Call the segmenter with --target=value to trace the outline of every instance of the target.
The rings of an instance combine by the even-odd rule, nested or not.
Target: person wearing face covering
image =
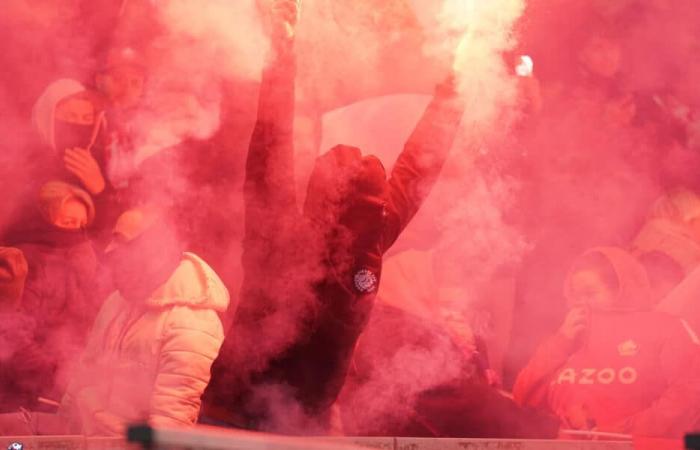
[[[182,244],[162,215],[149,208],[133,208],[121,215],[115,227],[113,242],[106,249],[105,263],[109,267],[117,290],[105,301],[95,321],[84,353],[60,407],[59,414],[69,430],[86,435],[122,436],[129,424],[144,422],[154,425],[175,427],[195,424],[199,412],[200,398],[209,378],[210,368],[223,340],[223,326],[219,317],[228,307],[229,294],[219,277],[202,259],[191,253],[183,253]]]
[[[43,413],[0,415],[0,434],[28,435],[79,434],[87,436],[124,436],[127,426],[136,423],[147,423],[154,426],[179,427],[194,424],[198,416],[201,396],[210,376],[210,367],[223,341],[223,326],[219,317],[229,305],[229,292],[212,268],[196,255],[183,251],[181,242],[162,214],[149,207],[131,208],[121,215],[115,226],[113,242],[106,249],[104,262],[111,272],[116,289],[103,304],[94,322],[79,362],[70,374],[70,383],[55,415]]]
[[[300,213],[295,196],[293,165],[293,138],[295,59],[293,47],[297,6],[295,1],[276,2],[273,60],[264,72],[259,99],[258,117],[248,152],[244,190],[245,208],[245,230],[242,261],[244,272],[241,299],[223,348],[212,369],[212,380],[204,395],[203,420],[230,426],[295,433],[311,433],[327,431],[331,408],[344,382],[355,344],[370,315],[381,276],[382,258],[417,211],[440,172],[456,134],[463,110],[451,80],[439,86],[433,99],[411,135],[388,180],[382,163],[374,155],[363,156],[359,148],[339,145],[317,159],[309,181],[305,203]]]
[[[71,79],[59,79],[48,85],[33,106],[32,121],[35,129],[43,145],[49,148],[52,153],[49,158],[57,163],[53,173],[61,173],[67,181],[71,180],[79,182],[91,195],[100,195],[106,187],[105,176],[106,155],[100,152],[101,138],[105,125],[104,116],[97,102],[98,97],[90,92],[80,83]]]
[[[52,181],[43,185],[39,191],[35,209],[18,223],[17,228],[9,231],[5,237],[5,243],[19,249],[27,260],[28,272],[19,307],[19,311],[32,319],[36,330],[32,336],[32,344],[25,349],[26,358],[17,361],[17,366],[28,365],[40,365],[43,369],[32,379],[25,377],[24,381],[26,394],[21,406],[31,410],[38,408],[40,397],[55,401],[59,400],[65,388],[64,372],[76,359],[83,347],[88,330],[99,308],[99,297],[96,292],[97,256],[84,230],[94,219],[94,207],[90,195],[79,187],[58,181]]]
[[[544,342],[517,378],[513,392],[515,400],[523,406],[548,410],[559,417],[562,429],[570,429],[616,432],[635,436],[677,438],[697,424],[700,417],[700,367],[698,363],[700,347],[682,321],[670,315],[652,310],[653,303],[644,269],[630,254],[620,248],[604,247],[590,250],[576,261],[566,283],[565,294],[571,309],[558,333]]]
[[[32,122],[43,147],[42,152],[37,155],[37,160],[41,161],[38,176],[41,180],[56,179],[79,185],[90,194],[95,204],[96,213],[91,233],[99,236],[110,231],[118,215],[125,208],[121,194],[112,186],[108,176],[112,161],[108,144],[108,133],[106,116],[103,109],[104,101],[98,93],[88,90],[83,84],[71,79],[59,79],[50,84],[35,102],[32,113]]]

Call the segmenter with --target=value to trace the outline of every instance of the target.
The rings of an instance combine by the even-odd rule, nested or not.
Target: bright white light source
[[[523,77],[527,77],[531,76],[533,72],[534,64],[532,58],[526,55],[519,56],[519,62],[516,67],[515,71],[517,75]]]

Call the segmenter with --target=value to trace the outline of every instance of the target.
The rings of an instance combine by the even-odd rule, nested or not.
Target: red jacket
[[[700,367],[698,360],[700,349],[693,341],[680,320],[665,313],[649,311],[630,311],[627,307],[614,311],[592,311],[585,341],[578,345],[558,334],[545,341],[518,377],[513,392],[517,402],[525,406],[548,409],[559,416],[564,428],[581,427],[581,417],[586,417],[587,427],[646,436],[663,436],[676,437],[696,424],[700,418]],[[620,279],[621,290],[619,304],[629,305],[630,289],[625,290],[624,276],[630,277],[632,260],[608,249],[598,249],[612,264]]]

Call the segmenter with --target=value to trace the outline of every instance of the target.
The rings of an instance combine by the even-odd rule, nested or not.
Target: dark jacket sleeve
[[[258,235],[262,224],[273,223],[280,213],[285,215],[296,210],[294,175],[293,123],[294,119],[295,85],[295,57],[291,49],[278,55],[264,71],[260,88],[257,119],[250,142],[246,165],[246,174],[244,188],[246,223],[245,231],[248,238]],[[268,227],[264,227],[265,231],[269,232]]]
[[[520,405],[526,407],[547,409],[548,390],[552,377],[557,370],[564,365],[575,349],[573,343],[558,334],[556,334],[544,342],[538,349],[533,357],[517,377],[513,390],[514,400]]]
[[[457,96],[454,78],[450,79],[438,86],[434,96],[406,143],[393,168],[389,182],[389,197],[387,225],[384,232],[384,251],[392,245],[416,213],[434,185],[454,142],[464,110],[464,101]]]
[[[244,274],[239,312],[243,313],[248,306],[246,298],[269,294],[273,291],[266,280],[281,276],[288,263],[287,258],[294,236],[294,228],[299,216],[295,196],[293,130],[294,112],[295,58],[291,48],[276,57],[264,70],[259,95],[258,114],[248,150],[244,188],[244,227],[242,263]],[[251,290],[260,292],[250,295]]]
[[[113,188],[107,180],[105,188],[99,195],[93,195],[93,199],[95,208],[95,219],[91,227],[91,234],[95,237],[106,246],[108,240],[112,238],[112,230],[120,214],[126,210],[125,200],[122,197],[122,193]]]
[[[248,150],[244,188],[244,227],[242,263],[243,275],[239,303],[218,357],[212,366],[211,379],[203,397],[205,414],[220,420],[237,423],[234,414],[246,415],[243,407],[249,386],[249,373],[262,369],[257,365],[279,349],[270,343],[270,336],[264,336],[267,350],[260,350],[261,330],[271,329],[277,306],[287,301],[296,291],[289,281],[296,260],[290,255],[294,249],[294,228],[299,219],[295,196],[293,161],[293,136],[295,61],[292,49],[277,56],[264,71],[259,96],[257,118]]]

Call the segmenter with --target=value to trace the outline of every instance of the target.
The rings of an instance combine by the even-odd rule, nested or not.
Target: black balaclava
[[[95,123],[89,125],[70,123],[64,121],[56,120],[54,124],[54,147],[61,157],[67,149],[79,148],[84,149],[89,151],[97,161],[104,174],[108,158],[105,152],[106,142],[106,136],[104,128],[104,113],[99,114]]]
[[[359,148],[343,145],[338,145],[317,159],[308,184],[306,200],[304,206],[304,214],[314,222],[322,224],[332,224],[337,222],[351,206],[356,204],[360,199],[368,200],[370,204],[383,203],[386,197],[387,185],[385,170],[379,159],[373,156],[362,156]],[[371,201],[373,197],[377,201]]]
[[[61,120],[54,121],[54,146],[56,150],[62,153],[67,149],[78,148],[89,150],[95,145],[102,142],[103,138],[102,135],[104,127],[104,112],[97,114],[94,124],[81,124],[68,122]]]
[[[121,244],[116,248],[105,255],[105,263],[111,271],[114,284],[125,299],[132,301],[145,301],[155,290],[166,282],[181,262],[184,248],[173,229],[160,219],[154,223],[140,235],[129,241]]]
[[[358,294],[372,294],[377,290],[381,269],[381,260],[384,247],[382,242],[383,234],[389,212],[388,185],[384,168],[379,159],[373,156],[362,156],[358,148],[340,145],[333,148],[326,154],[318,158],[310,179],[304,209],[304,214],[318,231],[319,237],[323,239],[327,250],[326,261]]]
[[[96,124],[87,125],[83,124],[70,123],[58,120],[55,122],[54,137],[54,144],[57,151],[62,152],[68,149],[78,148],[87,149],[92,145]]]

